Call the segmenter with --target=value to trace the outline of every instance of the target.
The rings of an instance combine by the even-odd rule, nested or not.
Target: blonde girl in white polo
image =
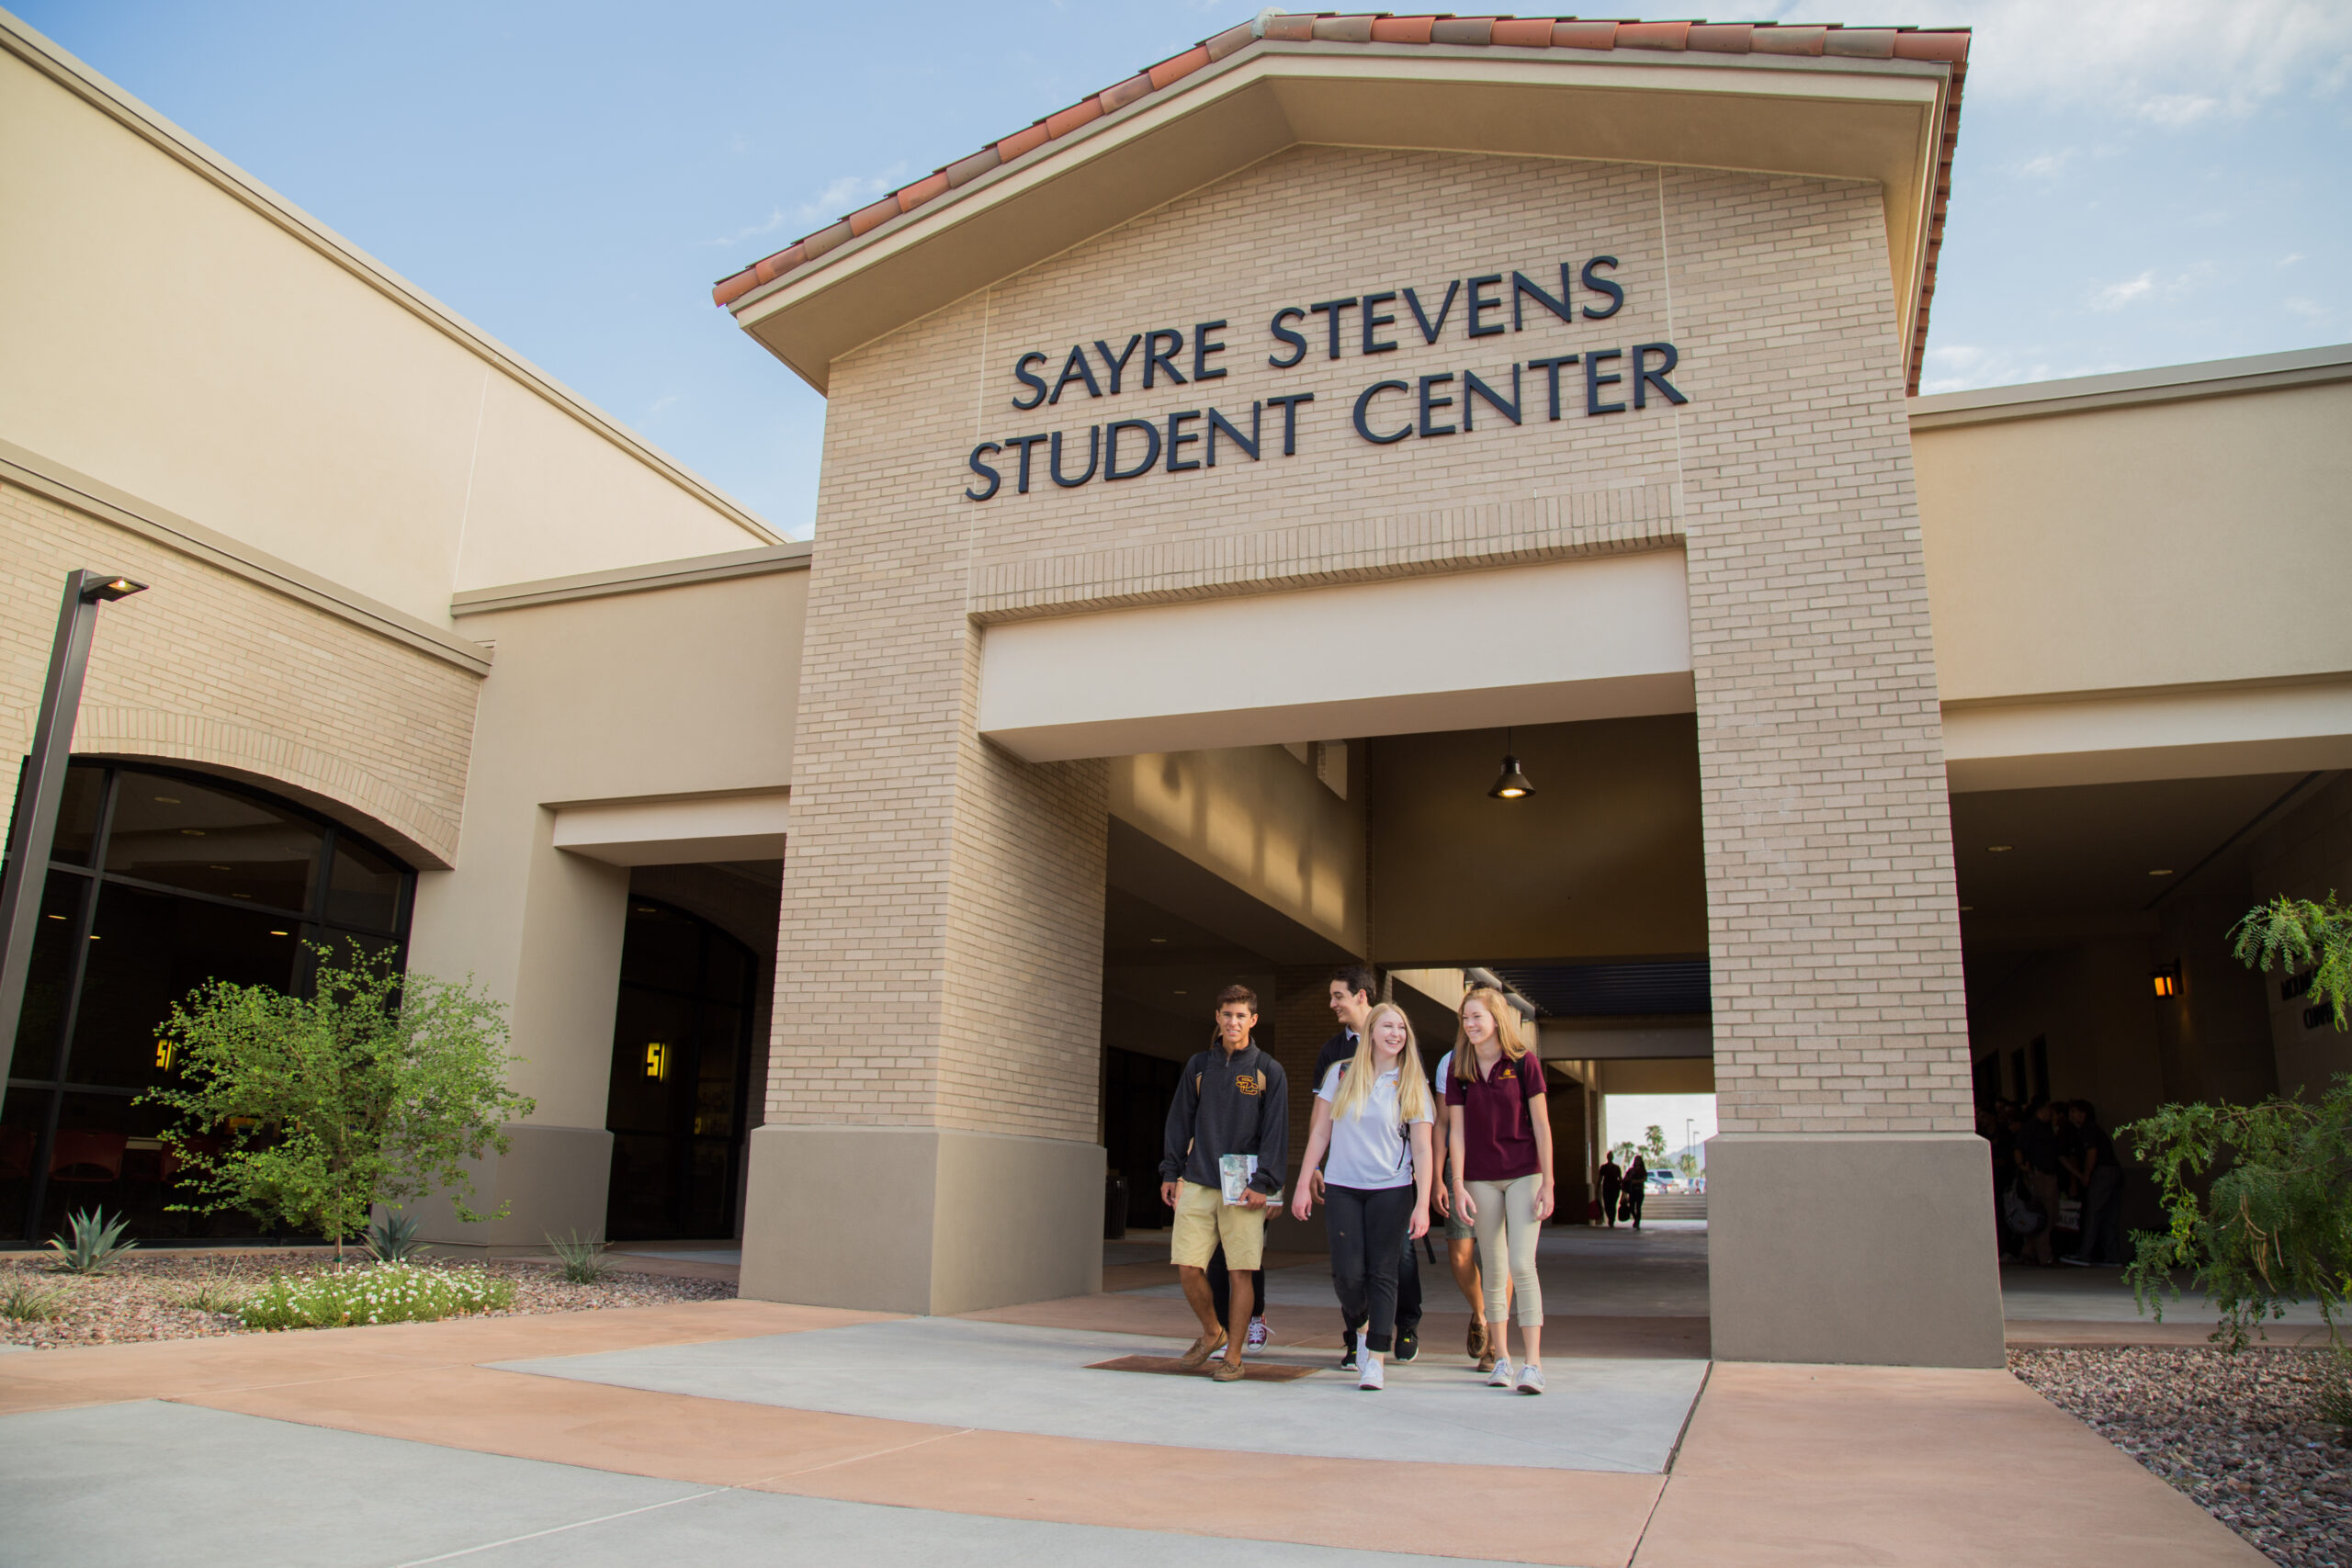
[[[1409,1021],[1399,1008],[1385,1002],[1369,1010],[1352,1058],[1334,1063],[1317,1089],[1302,1172],[1314,1172],[1329,1151],[1324,1196],[1334,1282],[1347,1322],[1365,1324],[1358,1342],[1359,1387],[1370,1391],[1384,1387],[1384,1362],[1393,1338],[1403,1245],[1427,1234],[1432,1177],[1433,1097],[1421,1069]],[[1302,1223],[1311,1216],[1313,1182],[1302,1179],[1293,1200],[1293,1214]]]

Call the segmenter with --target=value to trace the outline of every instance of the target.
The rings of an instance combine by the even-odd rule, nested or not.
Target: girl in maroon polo
[[[1535,1258],[1540,1228],[1555,1206],[1554,1166],[1543,1066],[1519,1037],[1516,1013],[1498,990],[1479,987],[1465,997],[1459,1012],[1460,1029],[1445,1088],[1455,1208],[1474,1225],[1495,1365],[1487,1384],[1538,1395],[1545,1387],[1539,1351],[1544,1311]],[[1509,1352],[1505,1280],[1513,1292],[1525,1357],[1515,1380]]]

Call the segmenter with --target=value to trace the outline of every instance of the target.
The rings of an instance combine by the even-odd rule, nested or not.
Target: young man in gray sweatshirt
[[[1270,1202],[1284,1190],[1288,1126],[1286,1080],[1282,1066],[1253,1043],[1258,1000],[1250,987],[1228,986],[1216,999],[1216,1043],[1186,1063],[1166,1123],[1160,1196],[1175,1213],[1171,1253],[1186,1297],[1201,1325],[1201,1337],[1181,1359],[1184,1368],[1197,1368],[1223,1350],[1215,1381],[1238,1381],[1243,1376],[1246,1333],[1253,1303],[1254,1272],[1262,1263],[1264,1228]],[[1226,1155],[1255,1156],[1257,1167],[1238,1203],[1225,1202],[1220,1163]],[[1231,1276],[1229,1322],[1218,1324],[1206,1265],[1221,1244]]]

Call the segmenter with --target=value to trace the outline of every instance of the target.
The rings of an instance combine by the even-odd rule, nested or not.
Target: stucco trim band
[[[375,634],[425,653],[478,676],[488,675],[492,662],[491,650],[422,620],[8,442],[0,439],[0,482],[13,483],[92,518],[122,528]]]
[[[806,540],[741,550],[467,591],[452,595],[450,612],[453,617],[577,600],[609,596],[768,573],[809,570],[813,546]]]

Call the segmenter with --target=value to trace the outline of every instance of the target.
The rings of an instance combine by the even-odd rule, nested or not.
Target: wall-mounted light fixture
[[[1506,750],[1501,762],[1501,770],[1496,782],[1487,793],[1491,798],[1509,800],[1522,798],[1533,793],[1533,786],[1522,772],[1519,760],[1511,751],[1512,729],[1506,728]]]
[[[169,1070],[173,1065],[175,1054],[175,1043],[167,1039],[155,1040],[154,1066],[159,1069]]]
[[[2154,996],[2159,998],[2170,998],[2179,995],[2181,981],[2181,967],[2177,962],[2160,966],[2152,972],[2151,976]]]
[[[648,1078],[659,1081],[666,1078],[670,1053],[665,1043],[655,1042],[645,1046],[644,1066],[645,1075]]]

